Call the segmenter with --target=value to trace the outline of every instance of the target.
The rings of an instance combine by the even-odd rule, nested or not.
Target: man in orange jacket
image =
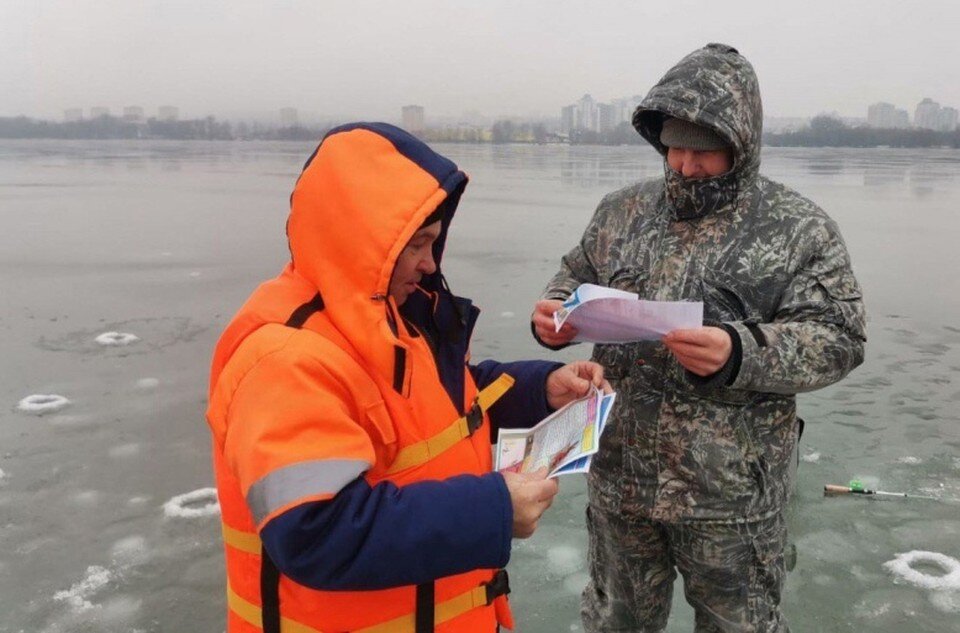
[[[469,339],[479,312],[468,299],[452,295],[439,269],[447,231],[468,178],[454,164],[402,130],[385,124],[356,123],[331,130],[307,162],[293,192],[287,230],[292,260],[277,278],[260,285],[232,321],[218,343],[213,360],[208,414],[226,550],[229,633],[260,631],[398,633],[494,631],[498,625],[512,627],[505,570],[513,537],[528,538],[558,491],[555,479],[491,472],[491,436],[499,426],[530,426],[553,410],[587,393],[592,385],[608,388],[599,365],[585,361],[564,365],[539,361],[469,363]]]

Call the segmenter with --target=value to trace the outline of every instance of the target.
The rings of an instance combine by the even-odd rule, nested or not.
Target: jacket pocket
[[[699,280],[699,295],[704,304],[704,320],[718,322],[739,322],[748,320],[751,316],[751,310],[745,298],[729,280],[721,279],[716,276],[707,276]]]
[[[392,419],[383,400],[380,400],[367,406],[365,410],[365,414],[369,425],[379,438],[384,445],[391,445],[396,443],[397,436]]]
[[[635,293],[643,300],[646,291],[648,276],[647,270],[638,266],[629,265],[625,266],[614,266],[605,271],[601,279],[601,283],[608,287]]]

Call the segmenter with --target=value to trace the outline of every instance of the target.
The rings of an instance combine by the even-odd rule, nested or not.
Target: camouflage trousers
[[[780,611],[781,594],[785,578],[784,549],[786,542],[786,527],[782,511],[757,520],[740,522],[694,521],[666,524],[637,517],[628,517],[591,505],[588,510],[590,580],[582,595],[581,614],[587,633],[614,632],[644,633],[665,631],[677,572],[683,575],[685,598],[695,611],[695,633],[780,633],[790,631]]]

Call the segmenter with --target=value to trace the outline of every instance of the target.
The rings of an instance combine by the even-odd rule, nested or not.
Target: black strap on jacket
[[[262,610],[262,625],[263,633],[280,633],[280,619],[279,586],[280,574],[276,566],[262,546],[261,551],[261,563],[260,586]]]
[[[435,586],[433,581],[425,583],[419,584],[416,587],[415,633],[433,633],[435,624]]]
[[[486,603],[488,606],[493,603],[496,598],[510,593],[508,572],[504,569],[499,569],[491,580],[484,584],[486,591]]]
[[[313,314],[324,309],[324,302],[319,291],[311,300],[299,306],[291,315],[285,325],[299,329]]]

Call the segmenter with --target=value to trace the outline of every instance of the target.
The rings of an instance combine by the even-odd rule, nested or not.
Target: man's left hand
[[[673,354],[682,366],[696,375],[703,377],[716,373],[725,365],[732,352],[732,342],[728,333],[722,328],[708,326],[699,328],[673,330],[663,337],[662,342]]]
[[[597,363],[590,361],[577,361],[558,368],[549,374],[546,381],[546,395],[549,406],[555,410],[560,408],[567,404],[588,394],[593,385],[606,393],[613,391],[610,385],[603,377],[603,367]]]

